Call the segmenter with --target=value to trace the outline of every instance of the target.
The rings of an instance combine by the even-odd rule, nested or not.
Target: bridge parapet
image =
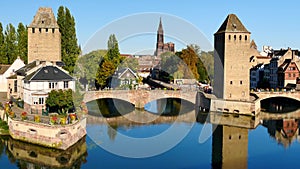
[[[146,104],[152,101],[165,98],[177,98],[186,100],[194,104],[195,104],[197,91],[183,91],[177,90],[179,91],[167,90],[103,90],[101,91],[89,91],[85,93],[83,102],[84,101],[86,103],[94,100],[108,98],[124,100],[133,104],[138,108],[144,108],[145,104]]]
[[[251,94],[255,94],[258,98],[259,100],[263,100],[268,98],[277,97],[284,97],[300,101],[300,92],[251,92]]]

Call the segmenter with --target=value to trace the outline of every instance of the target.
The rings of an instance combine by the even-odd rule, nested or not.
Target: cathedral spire
[[[159,33],[163,33],[162,20],[160,16],[160,20],[158,30]]]

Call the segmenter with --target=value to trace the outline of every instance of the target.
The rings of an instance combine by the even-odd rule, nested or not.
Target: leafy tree
[[[77,42],[76,32],[75,25],[75,20],[73,16],[71,14],[69,9],[65,7],[61,6],[60,6],[58,10],[57,18],[57,22],[60,28],[61,36],[61,48],[62,60],[65,64],[64,69],[65,69],[71,73],[73,73],[75,65],[76,62],[80,53],[80,48]]]
[[[65,90],[61,90],[62,89],[58,90],[52,90],[51,93],[50,91],[46,100],[46,106],[49,108],[50,112],[54,112],[61,113],[67,111],[72,111],[73,107],[74,107],[72,94],[72,90],[71,89]]]
[[[6,59],[5,57],[6,55],[5,50],[5,46],[4,39],[5,41],[4,37],[2,24],[0,21],[0,62],[1,64],[5,64],[6,63]]]
[[[186,78],[192,78],[199,79],[199,76],[197,67],[197,63],[199,60],[197,55],[191,46],[187,46],[187,48],[182,50],[181,54],[178,56],[182,59],[189,69],[185,69],[185,73]]]
[[[5,51],[4,62],[5,64],[9,64],[13,63],[13,62],[17,57],[17,40],[16,31],[13,25],[12,24],[8,24],[6,28],[4,35],[5,34],[4,42],[5,46]]]
[[[27,49],[28,39],[27,28],[21,23],[18,24],[17,35],[17,47],[18,57],[19,55],[21,59],[26,63],[27,63]]]
[[[82,84],[86,84],[90,87],[91,84],[95,84],[95,79],[98,68],[101,60],[103,59],[107,52],[107,50],[97,50],[89,53],[80,57],[79,58],[77,62],[76,67],[74,71],[75,76],[79,79]]]
[[[104,59],[100,64],[99,68],[96,75],[96,83],[97,88],[101,88],[102,89],[108,86],[110,78],[113,74],[115,71],[116,67],[112,61]]]
[[[138,59],[136,58],[124,58],[121,60],[123,60],[120,66],[119,65],[119,69],[124,68],[129,68],[135,72],[137,72],[139,63],[138,64]]]
[[[96,80],[96,87],[101,89],[106,87],[110,85],[109,84],[110,79],[117,68],[124,58],[123,59],[120,55],[118,44],[118,42],[114,34],[111,34],[108,41],[108,50],[102,61],[100,62],[99,67],[97,72],[95,82]]]

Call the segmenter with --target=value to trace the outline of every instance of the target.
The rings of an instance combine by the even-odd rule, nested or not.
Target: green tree
[[[74,107],[72,93],[74,92],[70,89],[66,90],[61,90],[62,89],[58,90],[52,90],[51,93],[50,91],[46,100],[46,106],[49,108],[50,112],[54,112],[61,113],[67,111],[72,111],[73,107]]]
[[[96,75],[96,83],[97,88],[101,88],[102,89],[108,86],[110,78],[113,74],[115,71],[116,67],[112,61],[104,59],[100,64]]]
[[[74,71],[75,76],[84,84],[87,84],[90,88],[91,86],[91,84],[95,85],[95,78],[101,59],[102,61],[107,52],[107,50],[95,50],[97,51],[93,51],[78,58],[78,59],[75,70]]]
[[[27,63],[27,47],[28,39],[27,28],[21,23],[18,24],[17,35],[17,47],[18,57],[19,55],[21,59],[26,63]]]
[[[57,18],[57,22],[60,28],[61,36],[61,49],[62,61],[66,64],[63,68],[71,73],[73,73],[75,65],[76,62],[81,51],[80,52],[80,47],[77,42],[76,32],[75,25],[75,20],[73,16],[71,15],[70,10],[66,7],[60,6],[58,10]]]
[[[124,58],[122,58],[119,51],[118,42],[114,34],[113,34],[109,36],[108,45],[108,50],[102,61],[100,62],[99,67],[97,71],[95,80],[96,82],[96,87],[101,89],[110,85],[109,84],[110,79],[117,68]]]
[[[122,58],[122,63],[120,64],[119,69],[124,68],[129,68],[135,72],[137,72],[139,63],[138,64],[138,59],[136,58]]]
[[[17,57],[17,40],[16,31],[13,25],[12,24],[8,24],[6,28],[4,35],[5,34],[4,42],[5,46],[5,50],[4,63],[6,64],[10,64],[14,62],[14,61]]]
[[[0,64],[4,64],[6,63],[6,59],[5,46],[4,40],[6,39],[4,37],[2,24],[0,21]]]

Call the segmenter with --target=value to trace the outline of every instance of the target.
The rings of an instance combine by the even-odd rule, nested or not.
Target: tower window
[[[239,40],[242,40],[242,35],[240,35],[239,38]]]
[[[46,28],[45,31],[48,32],[48,28]]]
[[[32,28],[32,33],[35,33],[35,28]]]
[[[233,81],[230,81],[231,86],[233,83]]]
[[[39,32],[40,34],[42,30],[40,29],[42,28],[39,28]]]
[[[234,40],[236,40],[236,35],[234,35]]]
[[[248,38],[247,35],[245,35],[245,39],[247,42]]]
[[[56,32],[55,31],[55,28],[52,28],[52,33]]]
[[[243,84],[241,80],[240,82],[241,86]]]
[[[231,35],[229,35],[229,40],[231,40]]]

